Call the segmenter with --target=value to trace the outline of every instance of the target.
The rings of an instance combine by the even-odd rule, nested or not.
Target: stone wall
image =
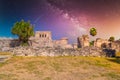
[[[73,49],[77,49],[78,48],[78,44],[77,43],[73,43],[72,45]]]
[[[12,47],[19,46],[20,45],[17,39],[0,39],[0,50],[3,51],[10,50],[8,49]]]
[[[88,47],[90,45],[89,42],[89,36],[87,35],[83,35],[77,38],[78,44],[78,48]]]
[[[73,48],[71,44],[68,44],[68,38],[62,38],[58,40],[54,40],[53,43],[53,47],[66,48]]]
[[[76,48],[67,48],[53,47],[42,47],[42,49],[39,45],[39,47],[29,46],[31,47],[11,47],[11,43],[12,45],[16,43],[15,41],[17,40],[1,40],[0,43],[1,41],[0,45],[1,43],[0,52],[6,51],[4,52],[10,52],[14,55],[19,56],[105,56],[105,54],[102,49],[103,48],[93,47],[95,46],[91,47],[84,47],[79,49],[75,47]],[[64,44],[67,46],[67,45],[69,46],[68,44]],[[76,43],[75,46],[77,45]],[[119,47],[118,49],[120,49]],[[117,46],[117,43],[116,44]],[[115,47],[115,44],[114,45]]]
[[[110,48],[114,50],[116,50],[116,52],[120,52],[120,41],[119,40],[117,41],[111,42],[110,44]]]
[[[106,39],[97,38],[95,42],[94,40],[94,46],[97,47],[101,48],[104,47],[108,47],[110,42]]]
[[[52,35],[50,31],[38,31],[34,34],[36,35],[30,38],[30,39],[32,43],[32,46],[35,47],[54,47],[67,48],[73,48],[71,44],[68,44],[68,38],[65,38],[65,37],[58,40],[52,40]]]
[[[40,48],[26,47],[15,47],[17,48],[13,48],[9,50],[13,55],[20,56],[105,56],[105,54],[103,54],[102,50],[98,48],[92,47],[85,47],[81,49],[69,49],[55,48]]]
[[[96,47],[109,49],[114,50],[117,52],[120,52],[120,41],[119,40],[117,41],[111,42],[105,39],[97,38],[95,42],[94,43],[95,48]]]
[[[36,31],[35,33],[35,37],[34,35],[35,39],[41,39],[48,40],[52,40],[52,35],[50,31]]]
[[[31,37],[30,39],[32,43],[31,45],[35,47],[53,47],[52,38],[51,32],[49,31],[36,31],[35,36]]]

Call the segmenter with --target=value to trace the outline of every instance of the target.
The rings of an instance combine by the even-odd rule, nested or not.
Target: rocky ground
[[[10,59],[2,63],[0,63],[0,80],[120,80],[120,59],[113,58],[109,58],[89,57],[75,56],[71,56],[53,57],[17,57],[15,56]]]

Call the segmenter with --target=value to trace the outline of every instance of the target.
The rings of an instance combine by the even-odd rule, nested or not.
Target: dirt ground
[[[120,59],[112,58],[107,58],[89,57],[85,57],[79,56],[75,57],[71,56],[63,57],[15,57],[15,56],[13,57],[7,61],[2,63],[0,63],[0,80],[120,80]]]

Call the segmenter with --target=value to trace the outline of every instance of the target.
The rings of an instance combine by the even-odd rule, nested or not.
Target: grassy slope
[[[0,52],[0,55],[11,55],[11,53],[7,52]]]
[[[7,61],[3,63],[0,63],[0,80],[120,80],[120,59],[110,58],[106,58],[90,57],[86,57],[78,56],[76,57],[69,56],[65,57],[14,57]]]

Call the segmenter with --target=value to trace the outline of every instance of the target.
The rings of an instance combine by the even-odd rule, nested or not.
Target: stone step
[[[12,57],[9,55],[0,55],[0,62],[4,62]]]

